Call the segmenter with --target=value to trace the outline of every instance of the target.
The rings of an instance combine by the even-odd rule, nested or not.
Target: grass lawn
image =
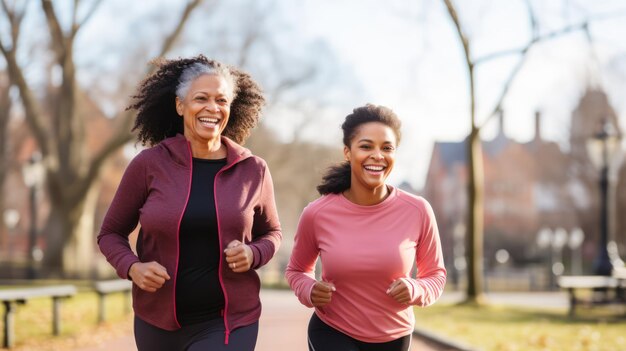
[[[416,327],[466,345],[477,350],[492,351],[546,351],[551,350],[578,351],[613,351],[626,350],[626,316],[622,307],[597,307],[593,309],[579,308],[579,317],[572,319],[567,318],[567,311],[563,309],[545,310],[500,306],[489,306],[480,308],[464,305],[436,304],[426,308],[416,308]]]
[[[41,298],[30,300],[24,305],[18,305],[14,323],[16,344],[13,350],[18,351],[48,351],[65,350],[97,344],[101,338],[107,338],[127,334],[132,328],[132,313],[126,313],[124,309],[126,303],[128,303],[123,295],[119,293],[108,295],[106,300],[107,312],[107,322],[99,326],[97,322],[97,314],[98,298],[95,292],[80,292],[75,296],[62,302],[61,313],[61,335],[57,337],[52,337],[52,298]],[[0,320],[0,328],[3,328],[3,320]]]
[[[590,309],[580,308],[577,319],[569,319],[565,309],[534,309],[492,305],[483,308],[438,303],[433,306],[416,309],[416,327],[483,351],[626,351],[626,308],[622,306]],[[18,305],[15,321],[16,343],[15,351],[46,351],[69,350],[98,344],[100,340],[119,337],[132,331],[132,313],[125,313],[124,307],[127,302],[122,294],[112,294],[107,299],[107,311],[108,323],[97,325],[97,313],[98,299],[96,293],[85,291],[63,302],[61,311],[62,333],[58,338],[51,335],[52,304],[51,299],[44,298],[31,300],[24,305]],[[0,318],[0,329],[3,323]]]

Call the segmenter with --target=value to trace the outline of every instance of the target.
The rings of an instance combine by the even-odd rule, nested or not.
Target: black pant
[[[379,343],[369,343],[360,341],[349,336],[333,328],[325,323],[313,312],[308,329],[308,343],[309,351],[409,351],[411,342],[411,334],[389,342]]]
[[[225,329],[222,317],[205,322],[186,326],[174,331],[163,330],[135,317],[134,324],[135,339],[138,351],[223,351],[227,350],[236,351],[253,351],[256,344],[258,332],[258,322],[247,326],[241,327],[231,331],[228,345],[224,344],[225,338]]]

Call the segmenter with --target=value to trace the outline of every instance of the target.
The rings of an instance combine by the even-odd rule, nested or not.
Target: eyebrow
[[[208,96],[212,95],[207,92],[202,90],[196,90],[198,91],[193,91],[191,92],[191,96],[195,96],[193,97],[200,95],[204,96]],[[229,94],[225,93],[218,92],[215,96],[218,97],[226,97],[230,98]]]
[[[372,140],[368,139],[361,139],[356,142],[364,142],[375,143]],[[386,140],[388,141],[384,141],[384,143],[390,144],[394,144],[392,143],[394,142]]]

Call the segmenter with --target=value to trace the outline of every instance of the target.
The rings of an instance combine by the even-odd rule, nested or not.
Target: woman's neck
[[[391,192],[387,185],[385,185],[372,189],[368,189],[363,187],[352,185],[351,187],[343,192],[343,196],[347,198],[350,201],[358,205],[366,206],[370,206],[378,204],[384,201],[388,197]]]
[[[206,142],[192,141],[190,142],[191,146],[192,155],[194,158],[209,159],[219,159],[226,158],[227,154],[226,146],[222,144],[220,139],[217,139]]]

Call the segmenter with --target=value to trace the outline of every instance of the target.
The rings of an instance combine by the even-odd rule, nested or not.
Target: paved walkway
[[[485,294],[489,304],[526,307],[543,308],[568,308],[569,304],[567,293],[563,291],[556,291],[552,292],[491,292]],[[453,303],[462,301],[465,292],[445,292],[438,301],[442,303]]]
[[[260,328],[256,351],[307,351],[306,330],[312,310],[301,305],[291,291],[262,290],[261,297],[264,309],[260,321]],[[78,349],[74,351],[101,351],[105,350],[126,351],[136,351],[132,331],[128,330],[130,334],[101,341],[99,345]],[[419,340],[413,339],[411,351],[441,351],[435,348]]]

